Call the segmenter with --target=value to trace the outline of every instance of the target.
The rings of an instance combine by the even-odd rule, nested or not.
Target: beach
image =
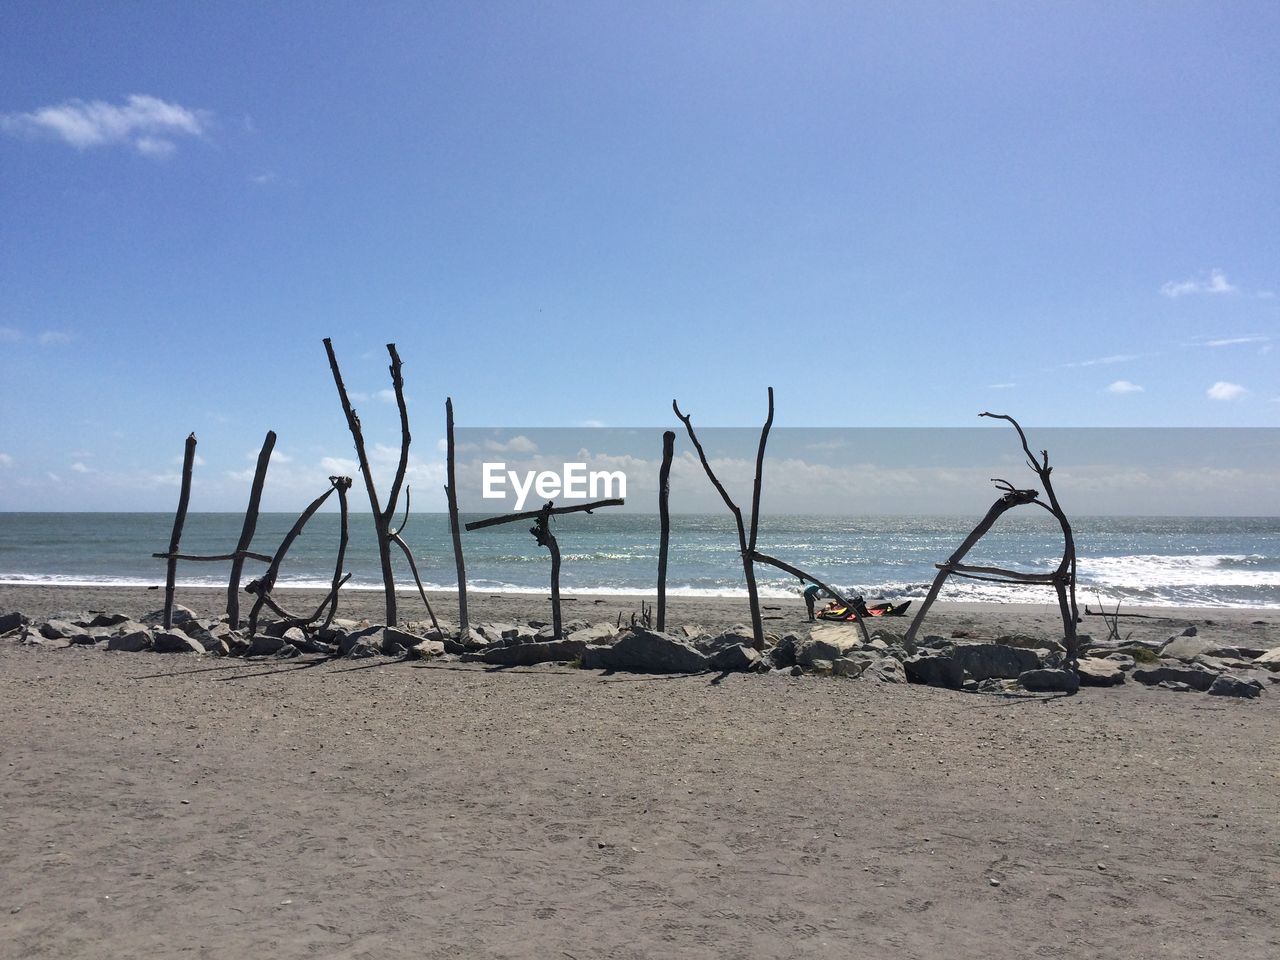
[[[0,940],[11,957],[171,956],[478,957],[1272,957],[1280,948],[1280,815],[1276,693],[1247,701],[1127,685],[1062,697],[996,696],[782,673],[675,676],[612,674],[549,665],[517,670],[441,661],[246,660],[0,645],[3,850],[0,854]],[[0,607],[40,619],[61,611],[102,609],[140,615],[160,606],[156,590],[0,588]],[[1136,636],[1169,636],[1186,627],[1270,648],[1280,643],[1276,610],[1178,609],[1166,620],[1128,620]],[[923,632],[1053,632],[1054,605],[939,605]],[[673,599],[668,622],[726,627],[747,618],[742,599]],[[473,621],[549,616],[540,596],[472,594]],[[567,597],[566,617],[602,621],[640,611],[640,598]],[[804,629],[801,603],[766,602],[769,631]],[[179,590],[178,601],[200,613],[219,613],[225,597],[217,590]],[[341,616],[379,618],[380,593],[344,595]],[[401,593],[402,617],[423,620],[420,600]],[[439,617],[454,617],[450,596],[432,598]],[[1106,632],[1095,617],[1081,631]]]

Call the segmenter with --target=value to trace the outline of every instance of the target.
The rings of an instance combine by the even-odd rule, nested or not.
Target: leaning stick
[[[166,630],[171,630],[176,579],[177,557],[182,533],[189,505],[196,445],[197,441],[193,431],[185,441],[184,458],[181,478],[180,495],[169,546],[167,563],[165,597],[163,613],[163,625]]]
[[[659,476],[660,543],[659,548],[657,590],[656,627],[658,632],[663,632],[665,628],[666,596],[666,582],[670,533],[669,498],[669,481],[674,447],[675,435],[674,431],[665,431],[663,435],[663,450]]]
[[[233,630],[239,628],[239,592],[245,557],[251,544],[259,514],[261,498],[270,459],[277,437],[276,432],[268,430],[258,457],[241,533],[232,562],[227,595],[227,613],[229,625]]]
[[[545,511],[541,510],[529,511],[492,517],[466,524],[465,528],[468,532],[505,523],[537,518]],[[553,508],[546,511],[548,515],[559,515],[577,512],[591,512],[598,508],[624,505],[625,500],[618,498],[595,501],[580,505]]]
[[[454,417],[451,398],[446,398],[447,474],[446,490],[458,586],[459,623],[461,634],[465,636],[469,628],[465,563],[461,537],[456,486]]]

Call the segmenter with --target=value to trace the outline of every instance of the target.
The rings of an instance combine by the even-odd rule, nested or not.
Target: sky
[[[778,427],[972,427],[983,409],[1014,414],[1030,427],[1280,426],[1280,110],[1280,7],[1272,3],[382,3],[10,3],[0,14],[0,510],[171,510],[185,435],[200,439],[193,509],[239,509],[265,431],[280,435],[264,505],[298,509],[326,486],[327,465],[353,456],[321,340],[330,336],[383,473],[399,434],[384,344],[399,345],[413,427],[415,475],[434,478],[447,395],[463,427],[674,426],[673,396],[705,426],[758,426],[769,386],[775,387]]]

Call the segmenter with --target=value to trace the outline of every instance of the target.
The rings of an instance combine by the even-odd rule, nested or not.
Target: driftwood
[[[339,588],[350,579],[350,575],[342,575],[341,570],[347,544],[348,525],[347,520],[348,509],[346,495],[352,483],[350,477],[334,476],[329,478],[331,487],[314,500],[298,518],[282,540],[263,576],[247,584],[244,591],[257,596],[249,616],[249,633],[256,634],[258,620],[262,607],[267,606],[291,626],[304,626],[315,622],[329,610],[324,623],[328,625],[336,611]],[[334,491],[338,492],[341,517],[341,535],[332,587],[315,612],[309,616],[300,616],[288,613],[271,596],[282,564],[289,550],[309,521]]]
[[[1064,643],[1069,664],[1074,667],[1078,657],[1076,626],[1079,620],[1076,604],[1076,557],[1074,539],[1070,524],[1053,490],[1048,453],[1042,449],[1039,459],[1032,453],[1022,428],[1012,416],[984,412],[979,416],[1009,421],[1017,432],[1029,467],[1038,476],[1049,502],[1040,501],[1037,489],[1017,489],[1005,479],[992,480],[1003,492],[979,523],[946,562],[936,565],[939,571],[925,599],[916,613],[906,634],[906,641],[911,642],[948,577],[953,576],[992,582],[1043,584],[1053,586],[1058,599],[1064,627]],[[965,565],[962,560],[1006,511],[1025,504],[1040,506],[1054,516],[1061,528],[1064,540],[1063,556],[1057,568],[1048,573],[1036,574],[996,567]]]
[[[389,368],[400,420],[401,440],[399,460],[385,504],[381,504],[368,459],[360,420],[350,401],[330,338],[324,338],[324,343],[335,384],[355,447],[359,466],[369,499],[376,534],[385,595],[386,625],[395,627],[398,623],[394,573],[391,558],[391,546],[398,538],[399,530],[393,531],[391,525],[397,511],[397,503],[407,470],[411,437],[403,388],[402,365],[394,343],[385,345],[391,360]],[[401,540],[399,544],[407,556],[411,553]],[[419,579],[419,590],[425,600]]]
[[[539,510],[502,515],[471,522],[466,525],[466,531],[472,531],[507,523],[531,519],[537,521],[530,531],[539,545],[547,547],[551,555],[551,596],[554,639],[561,639],[561,613],[559,583],[560,557],[558,542],[551,531],[549,521],[552,516],[580,512],[591,513],[597,508],[624,505],[624,500],[615,498],[566,507],[554,507],[553,501],[549,501]]]
[[[419,593],[434,627],[438,628],[438,622],[425,591],[417,568],[416,561],[410,549],[401,534],[409,518],[410,495],[408,486],[405,490],[405,512],[404,519],[399,527],[388,533],[389,539],[400,548],[409,566]]]
[[[706,474],[735,519],[751,615],[754,647],[759,650],[764,649],[764,633],[754,569],[754,554],[757,539],[764,455],[774,415],[773,388],[768,387],[768,414],[760,436],[753,487],[752,512],[749,533],[741,510],[732,499],[712,469],[692,424],[690,415],[682,413],[675,399],[672,403],[673,411],[685,426]]]
[[[172,619],[176,581],[177,555],[189,505],[197,439],[193,431],[186,440],[185,444],[179,501],[175,517],[167,558],[165,597],[163,611],[163,625],[166,630],[172,629]]]
[[[271,456],[277,437],[274,431],[268,430],[258,457],[240,538],[233,556],[227,595],[227,614],[230,628],[235,629],[239,628],[239,592],[244,563],[256,529],[262,493]]]
[[[670,532],[669,497],[669,480],[674,447],[675,435],[674,431],[665,431],[663,435],[663,450],[658,482],[660,531],[657,588],[656,625],[657,632],[663,632],[665,628],[666,596],[666,581]]]
[[[802,582],[807,581],[811,582],[838,601],[848,609],[857,609],[853,600],[845,597],[840,593],[811,574],[799,568],[773,557],[763,554],[758,551],[752,551],[752,559],[756,562],[772,566],[798,578]],[[856,620],[865,641],[869,642],[870,638],[868,629],[865,623],[865,617],[860,614]]]
[[[455,440],[453,407],[451,398],[446,398],[447,477],[446,491],[458,587],[459,626],[461,634],[466,636],[469,626],[466,574],[460,527],[456,483]]]

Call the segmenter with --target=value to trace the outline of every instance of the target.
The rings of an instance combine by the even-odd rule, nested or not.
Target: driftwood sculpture
[[[1049,502],[1041,501],[1037,490],[1016,488],[1006,480],[996,478],[992,481],[1003,493],[969,535],[946,562],[937,565],[939,571],[925,599],[914,617],[906,634],[906,642],[912,642],[924,618],[949,576],[1001,583],[1044,584],[1053,587],[1057,595],[1063,621],[1064,641],[1069,665],[1075,667],[1078,655],[1076,626],[1079,621],[1076,599],[1076,555],[1072,529],[1053,488],[1048,453],[1042,449],[1039,459],[1032,453],[1023,430],[1014,417],[984,412],[979,416],[1009,421],[1017,432],[1029,467],[1037,476]],[[1054,516],[1061,528],[1064,544],[1063,555],[1057,568],[1047,573],[1029,573],[996,567],[965,565],[963,559],[1005,512],[1025,504],[1040,506]]]
[[[355,447],[359,466],[369,499],[374,523],[384,588],[386,626],[398,625],[394,573],[391,562],[391,547],[394,543],[403,553],[410,566],[421,598],[434,626],[438,624],[421,582],[412,553],[401,535],[409,516],[409,496],[406,488],[405,518],[398,529],[391,526],[397,511],[397,504],[408,467],[411,438],[403,387],[402,364],[394,343],[385,345],[391,360],[389,370],[400,420],[401,444],[398,463],[385,504],[380,501],[368,459],[360,420],[350,401],[330,338],[324,338],[324,343],[335,384]]]
[[[752,624],[753,644],[757,650],[764,650],[764,631],[754,570],[754,558],[757,539],[763,463],[768,436],[774,417],[773,388],[768,387],[768,414],[760,434],[753,488],[751,519],[749,533],[741,510],[729,495],[712,468],[691,422],[691,416],[682,413],[676,400],[672,401],[673,412],[684,424],[706,474],[735,520],[748,595]]]
[[[465,636],[469,628],[465,563],[462,545],[456,484],[455,441],[453,407],[451,398],[446,398],[447,483],[445,489],[449,511],[451,535],[455,560],[458,590],[459,625],[461,634]]]
[[[550,529],[551,516],[579,512],[591,513],[598,508],[624,505],[624,499],[614,498],[584,504],[564,507],[555,507],[553,502],[549,501],[539,510],[496,516],[468,523],[465,528],[468,532],[492,526],[531,519],[537,521],[530,531],[539,545],[547,547],[550,552],[552,564],[551,573],[551,595],[554,639],[561,639],[561,609],[559,589],[560,555],[557,541]]]
[[[665,431],[663,435],[663,451],[658,480],[660,532],[657,588],[656,629],[660,632],[665,631],[666,589],[666,580],[670,531],[669,498],[669,479],[674,447],[675,435],[674,431]]]
[[[259,615],[264,605],[277,614],[287,626],[309,626],[324,617],[322,628],[329,625],[336,613],[339,590],[352,576],[342,572],[349,531],[347,493],[352,483],[351,478],[343,476],[331,476],[330,488],[314,500],[298,518],[282,540],[263,576],[246,585],[245,591],[257,597],[249,617],[249,631],[256,634]],[[281,566],[288,551],[309,521],[334,491],[338,493],[340,513],[340,538],[331,589],[314,612],[308,616],[300,616],[288,613],[271,596]]]
[[[215,555],[185,555],[179,553],[181,539],[189,506],[197,441],[194,432],[186,438],[179,499],[168,552],[156,553],[152,557],[167,560],[163,623],[165,630],[171,629],[176,586],[176,570],[179,561],[204,562],[232,562],[227,603],[227,614],[232,629],[239,625],[239,592],[244,560],[249,559],[270,563],[271,557],[251,552],[248,548],[256,527],[262,490],[276,434],[269,430],[259,455],[240,539],[235,551],[229,554]]]

